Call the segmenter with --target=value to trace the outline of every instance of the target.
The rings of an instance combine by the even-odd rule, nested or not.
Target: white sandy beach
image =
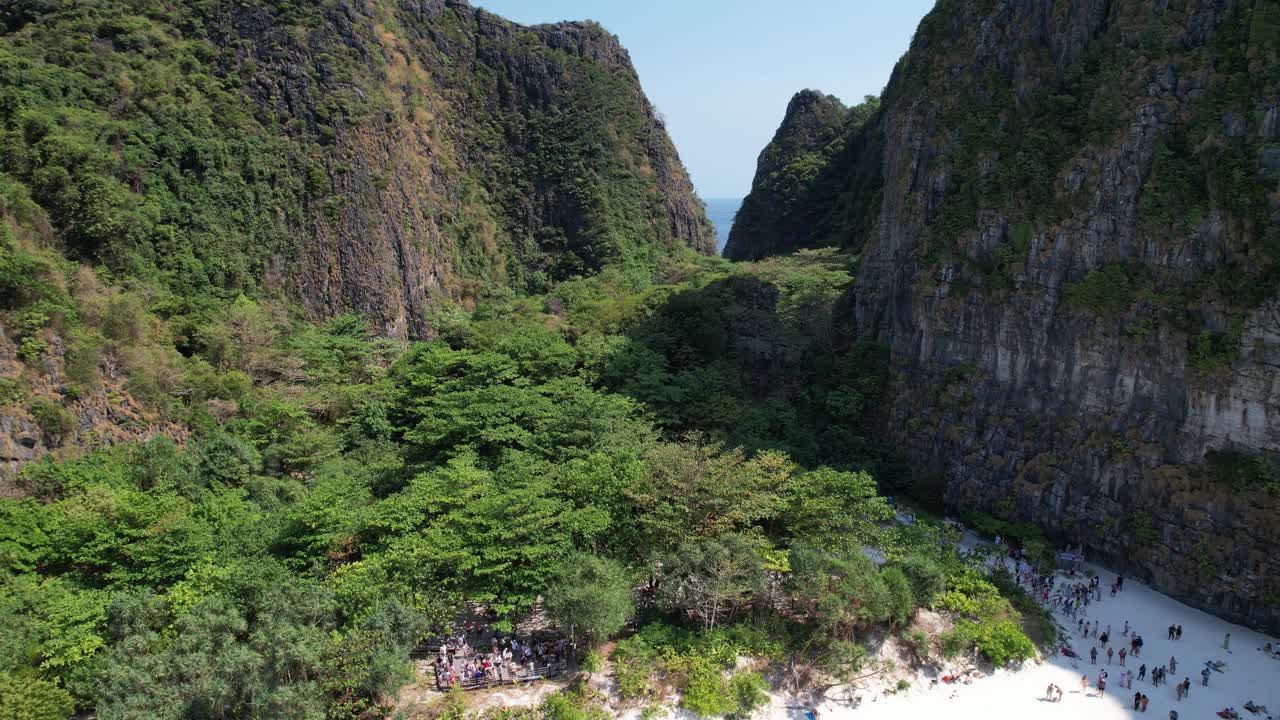
[[[1145,640],[1140,658],[1129,657],[1126,666],[1136,671],[1144,662],[1149,666],[1146,681],[1134,679],[1132,689],[1121,688],[1118,656],[1110,667],[1100,646],[1099,666],[1089,664],[1088,650],[1099,641],[1080,637],[1075,621],[1060,614],[1056,616],[1070,631],[1069,643],[1084,657],[1075,660],[1059,655],[1041,663],[1029,662],[1017,670],[1000,670],[974,679],[971,684],[932,684],[921,678],[906,692],[877,697],[871,692],[862,692],[862,702],[854,703],[851,692],[834,691],[818,706],[819,720],[895,718],[948,718],[992,720],[1063,717],[1114,720],[1137,717],[1167,720],[1170,710],[1178,710],[1180,720],[1216,720],[1216,711],[1233,706],[1243,720],[1265,720],[1266,714],[1252,714],[1243,708],[1246,699],[1267,707],[1271,716],[1280,720],[1280,661],[1265,656],[1258,648],[1277,640],[1188,607],[1126,577],[1124,590],[1112,599],[1108,590],[1116,575],[1089,565],[1089,570],[1102,578],[1102,601],[1090,604],[1086,620],[1112,625],[1113,647],[1129,644],[1120,634],[1127,619]],[[804,710],[775,696],[768,710],[771,718],[803,718]],[[1177,658],[1178,673],[1156,688],[1150,683],[1150,668],[1167,664],[1171,655]],[[1207,660],[1226,662],[1225,672],[1211,674],[1209,687],[1202,687],[1200,672]],[[1189,698],[1177,702],[1174,687],[1186,676],[1193,682]],[[1060,703],[1042,701],[1050,682],[1062,687],[1065,695]],[[1134,692],[1146,693],[1150,700],[1146,714],[1132,710]],[[1110,671],[1105,696],[1099,698],[1095,684],[1099,669]],[[1184,633],[1180,641],[1167,640],[1168,625],[1181,623]],[[1089,675],[1089,691],[1080,691],[1081,674]],[[1231,633],[1230,652],[1223,649],[1224,634]]]

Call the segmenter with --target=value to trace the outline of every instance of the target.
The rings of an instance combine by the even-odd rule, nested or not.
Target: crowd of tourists
[[[1153,689],[1168,684],[1178,673],[1179,663],[1175,655],[1162,663],[1139,661],[1145,643],[1142,634],[1126,620],[1120,630],[1122,640],[1114,637],[1112,625],[1088,617],[1089,606],[1103,601],[1102,578],[1095,573],[1080,580],[1059,578],[1056,573],[1041,573],[1027,563],[1019,551],[1010,551],[1017,581],[1045,607],[1075,622],[1075,632],[1091,646],[1087,654],[1090,665],[1102,665],[1092,683],[1097,698],[1105,695],[1113,670],[1117,675],[1115,681],[1120,689],[1133,690],[1133,681],[1148,682]],[[1199,672],[1202,686],[1208,687],[1213,674],[1227,672],[1227,664],[1219,660],[1206,660]],[[1176,704],[1189,697],[1192,686],[1191,675],[1186,675],[1173,687],[1173,699]],[[1054,650],[1071,659],[1072,667],[1078,669],[1083,656],[1067,641]],[[1146,712],[1151,701],[1144,691],[1133,692],[1133,711]],[[1254,716],[1269,717],[1267,708],[1250,700],[1242,706]],[[1170,624],[1167,629],[1166,639],[1176,643],[1184,637],[1181,624]],[[1043,698],[1054,703],[1062,700],[1062,688],[1050,683]],[[1124,576],[1116,576],[1109,584],[1109,595],[1113,598],[1124,591]],[[1280,659],[1280,642],[1257,649],[1270,657]],[[1239,718],[1237,711],[1229,706],[1217,712],[1218,716],[1228,720]],[[1088,673],[1080,677],[1081,694],[1087,694],[1091,683]],[[1231,636],[1227,632],[1222,643],[1223,650],[1229,653]],[[1170,709],[1169,720],[1178,720],[1178,710]],[[1136,669],[1128,665],[1130,661],[1140,664]]]
[[[563,673],[573,654],[573,646],[562,638],[522,638],[505,635],[499,631],[490,631],[486,626],[468,626],[465,632],[441,640],[432,664],[437,689],[444,690],[454,687],[469,689],[554,677]]]

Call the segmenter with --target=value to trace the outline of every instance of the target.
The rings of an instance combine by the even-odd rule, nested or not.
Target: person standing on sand
[[[1180,641],[1182,636],[1182,628],[1179,624],[1176,629],[1175,639]]]
[[[1184,677],[1183,685],[1184,687],[1183,693],[1184,697],[1189,697],[1189,695],[1191,684],[1188,677]]]
[[[1141,712],[1146,712],[1148,706],[1149,698],[1144,694],[1141,699]]]
[[[1202,685],[1207,687],[1211,671],[1206,667],[1201,671],[1202,679]]]
[[[1090,654],[1091,664],[1096,664],[1097,656],[1098,654],[1096,646],[1091,648]]]
[[[1128,653],[1125,648],[1121,647],[1119,652],[1120,664],[1122,667],[1125,666],[1125,661]]]
[[[1105,675],[1100,675],[1097,682],[1098,692],[1098,697],[1100,698],[1104,696],[1106,687],[1106,680]]]
[[[1112,664],[1114,654],[1114,650],[1111,648],[1107,648],[1107,663],[1108,665]]]
[[[1080,683],[1081,691],[1082,695],[1086,693],[1088,685],[1088,680],[1087,675],[1082,675]]]
[[[1135,692],[1133,703],[1133,708],[1135,711],[1139,710],[1142,696],[1140,692]]]
[[[1053,696],[1054,692],[1054,686],[1051,682],[1046,689],[1045,698],[1051,700]]]
[[[1226,633],[1223,645],[1223,649],[1229,651],[1229,646],[1231,635],[1230,633]]]
[[[1175,633],[1175,626],[1171,624],[1168,628],[1168,639],[1173,641]]]
[[[1138,675],[1138,679],[1144,681],[1146,676],[1147,668],[1146,664],[1142,664],[1139,669]]]
[[[1171,655],[1168,667],[1170,673],[1176,674],[1177,664],[1176,657],[1172,656]]]

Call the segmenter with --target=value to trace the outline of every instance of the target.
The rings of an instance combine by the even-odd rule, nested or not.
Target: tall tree
[[[709,631],[723,617],[733,617],[739,608],[762,588],[765,577],[762,555],[765,545],[760,538],[733,532],[716,538],[697,538],[681,545],[661,562],[660,592],[664,603],[671,608],[694,613]]]
[[[545,606],[552,617],[576,639],[581,638],[591,641],[601,641],[620,630],[634,611],[632,590],[633,584],[625,568],[617,561],[584,552],[574,552],[563,560],[548,585],[545,595]]]

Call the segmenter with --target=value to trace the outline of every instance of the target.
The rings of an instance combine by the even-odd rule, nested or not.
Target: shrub
[[[730,716],[736,718],[749,718],[755,710],[768,703],[768,685],[761,673],[746,671],[737,671],[730,679],[730,690],[735,706]]]
[[[930,655],[930,639],[927,633],[921,629],[914,629],[903,634],[902,638],[903,642],[907,645],[917,659],[923,661]]]
[[[659,652],[641,634],[618,642],[613,656],[615,678],[619,695],[624,700],[633,700],[642,698],[652,694],[653,688],[649,678],[655,670]]]
[[[954,628],[944,639],[944,646],[949,656],[974,647],[996,667],[1003,667],[1009,663],[1025,660],[1034,656],[1035,646],[1015,621],[1009,620],[1002,620],[994,622],[975,622],[966,619],[958,620]]]
[[[57,437],[69,433],[74,427],[74,416],[55,401],[47,398],[38,398],[29,405],[28,410],[36,424],[46,436]]]
[[[868,655],[866,647],[854,641],[835,639],[830,642],[823,657],[823,664],[828,672],[837,677],[848,676],[861,670]]]
[[[1280,490],[1280,472],[1270,456],[1263,454],[1246,454],[1239,451],[1209,451],[1205,456],[1210,476],[1214,481],[1228,486],[1237,491],[1244,491],[1255,488],[1261,488],[1269,490]]]
[[[887,599],[888,620],[895,625],[900,625],[910,619],[915,609],[915,602],[913,589],[911,583],[901,569],[896,567],[887,567],[881,573],[881,577],[885,584]]]
[[[931,606],[938,595],[945,590],[945,576],[941,567],[931,559],[917,555],[911,555],[903,559],[895,565],[906,577],[910,582],[912,591],[916,604],[922,606]]]
[[[1206,330],[1189,338],[1189,360],[1192,366],[1201,371],[1209,372],[1229,367],[1239,356],[1239,336],[1237,332],[1229,332],[1223,333]]]
[[[1098,315],[1114,314],[1128,309],[1134,301],[1134,292],[1131,280],[1122,265],[1112,264],[1090,273],[1083,281],[1066,285],[1065,298],[1068,305],[1076,309],[1094,313]]]
[[[7,720],[64,720],[72,715],[75,709],[72,698],[67,691],[53,682],[33,677],[15,677],[7,673],[0,673],[0,718]]]
[[[1136,512],[1131,515],[1130,520],[1134,539],[1138,543],[1145,545],[1150,545],[1159,539],[1159,534],[1155,527],[1151,515],[1145,512]]]
[[[217,431],[197,442],[196,446],[197,472],[201,481],[206,484],[216,482],[228,485],[241,485],[261,470],[262,462],[261,457],[253,446],[241,439],[221,431]]]
[[[686,656],[681,664],[686,679],[682,700],[682,706],[696,715],[703,717],[713,717],[727,714],[735,709],[736,704],[721,670],[705,658],[697,656]]]
[[[25,398],[28,391],[24,384],[19,378],[0,378],[0,406],[20,404]]]

